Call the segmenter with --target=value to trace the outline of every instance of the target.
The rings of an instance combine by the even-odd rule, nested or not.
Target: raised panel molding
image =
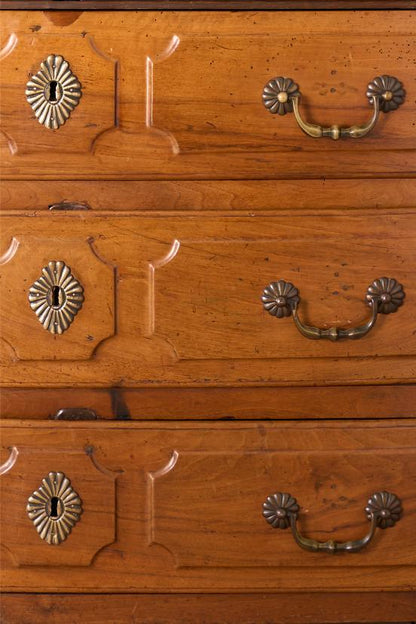
[[[163,256],[153,261],[149,262],[149,291],[148,314],[148,335],[152,337],[155,333],[155,317],[156,313],[155,306],[155,298],[156,294],[155,289],[155,283],[156,271],[167,265],[174,260],[180,249],[181,243],[179,240],[175,239],[167,253]]]
[[[291,493],[301,506],[299,524],[303,533],[321,541],[332,539],[340,542],[361,537],[368,531],[368,521],[364,509],[369,497],[379,488],[400,492],[406,508],[407,524],[416,510],[409,484],[416,475],[415,457],[411,451],[385,448],[385,441],[376,453],[372,448],[349,448],[333,438],[322,452],[318,438],[310,438],[310,449],[303,451],[261,448],[262,426],[259,426],[258,446],[234,451],[230,442],[229,450],[173,451],[171,459],[157,471],[148,473],[150,519],[149,524],[149,545],[160,545],[173,557],[176,568],[277,568],[306,567],[321,564],[330,567],[348,566],[354,568],[376,565],[381,556],[386,565],[400,566],[414,563],[413,553],[408,550],[393,554],[395,541],[400,538],[399,531],[409,531],[411,525],[402,523],[401,529],[382,532],[365,550],[365,556],[356,556],[346,553],[334,557],[323,554],[305,553],[294,541],[290,531],[273,531],[262,516],[262,506],[268,495],[278,490]],[[406,484],[399,474],[406,474]]]
[[[388,242],[387,221],[370,214],[363,228],[363,216],[344,215],[315,218],[309,215],[270,219],[259,227],[259,223],[244,217],[217,222],[214,229],[208,221],[190,236],[186,233],[173,241],[165,255],[149,264],[149,332],[169,343],[179,360],[275,360],[314,357],[372,357],[373,349],[381,356],[395,356],[398,344],[393,335],[407,335],[406,354],[414,355],[413,320],[410,307],[406,304],[395,314],[388,317],[380,315],[375,330],[361,340],[338,342],[308,340],[298,332],[291,318],[275,319],[264,310],[261,300],[263,289],[271,282],[282,278],[298,287],[302,298],[299,315],[310,325],[327,328],[332,326],[353,328],[367,321],[370,315],[365,296],[368,286],[385,272],[385,247],[377,241],[384,236]],[[395,225],[397,234],[389,255],[389,270],[392,276],[405,284],[405,289],[411,297],[414,269],[413,235],[409,223],[410,216],[392,215],[385,217]]]
[[[51,33],[44,36],[41,31],[37,35],[11,34],[0,55],[2,78],[4,86],[1,107],[1,129],[12,156],[48,153],[48,158],[53,158],[59,166],[59,154],[72,153],[85,155],[94,152],[95,146],[104,133],[114,129],[118,125],[117,112],[117,73],[118,61],[110,57],[98,48],[92,36],[86,33],[57,34]],[[51,131],[39,123],[25,97],[26,82],[39,71],[41,63],[51,54],[63,55],[81,84],[82,96],[79,104],[65,124],[56,130]]]
[[[2,339],[8,345],[14,360],[83,360],[91,358],[98,345],[115,334],[116,330],[115,317],[115,267],[97,254],[93,239],[61,238],[58,243],[55,239],[44,238],[29,233],[19,235],[19,239],[13,237],[9,247],[0,259],[0,316],[2,324]],[[28,297],[30,287],[40,276],[44,267],[51,261],[64,261],[84,289],[84,300],[81,308],[68,329],[61,335],[51,333],[44,328],[31,308]]]
[[[173,470],[177,463],[179,456],[178,451],[173,450],[170,458],[167,463],[157,470],[147,472],[147,481],[148,489],[147,493],[148,497],[149,520],[148,527],[148,542],[149,546],[157,544],[166,550],[173,558],[175,562],[175,566],[179,567],[178,561],[175,552],[170,547],[163,543],[159,542],[156,533],[156,523],[155,521],[157,512],[155,499],[156,491],[156,486],[159,479],[162,478]]]
[[[172,153],[176,155],[180,152],[180,148],[176,139],[174,133],[160,126],[154,125],[154,79],[155,65],[166,61],[170,56],[174,54],[180,43],[180,39],[177,35],[173,35],[167,47],[159,53],[155,54],[154,58],[147,56],[146,61],[146,126],[153,132],[167,139],[171,146]]]
[[[310,111],[322,125],[363,123],[368,115],[368,103],[365,96],[367,85],[378,72],[371,67],[382,65],[378,54],[388,54],[393,41],[386,41],[385,50],[379,49],[377,32],[367,31],[363,47],[363,35],[356,31],[351,35],[346,48],[341,32],[289,32],[269,30],[267,35],[251,27],[248,16],[244,24],[235,22],[233,30],[223,30],[223,23],[219,23],[209,32],[201,29],[196,36],[190,24],[181,31],[181,43],[175,54],[164,55],[162,64],[155,69],[153,84],[153,124],[175,137],[178,150],[183,154],[226,152],[237,155],[240,151],[249,150],[264,153],[276,151],[278,145],[287,156],[287,161],[300,159],[290,157],[291,151],[297,151],[303,138],[292,115],[273,118],[263,106],[261,96],[265,84],[278,75],[290,76],[299,86]],[[383,129],[393,141],[402,135],[402,119],[390,115]],[[401,34],[395,35],[394,44],[401,52],[392,62],[402,62],[408,48],[408,36]],[[354,146],[355,150],[369,149],[382,136],[379,130]],[[338,160],[340,152],[352,150],[350,142],[346,141],[338,145],[326,144],[325,149],[336,152]],[[403,138],[407,143],[414,132],[409,126],[409,134]],[[317,147],[306,139],[304,149]],[[352,57],[361,59],[356,65],[352,65]],[[403,68],[395,66],[396,73],[403,73]],[[257,15],[251,24],[257,23]],[[411,87],[411,81],[407,80],[407,86]]]
[[[108,470],[97,461],[92,446],[77,450],[61,448],[55,450],[20,446],[10,448],[6,461],[0,466],[1,488],[0,522],[2,527],[1,544],[15,566],[59,567],[64,566],[90,566],[97,553],[116,540],[116,522],[115,491],[117,474]],[[28,499],[38,488],[49,473],[58,471],[64,473],[81,499],[82,514],[66,540],[57,545],[52,545],[41,539],[26,511]]]

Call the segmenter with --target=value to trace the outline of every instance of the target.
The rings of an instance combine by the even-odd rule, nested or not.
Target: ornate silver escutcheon
[[[42,270],[42,274],[39,279],[34,282],[30,288],[28,297],[30,305],[44,328],[53,334],[61,334],[68,329],[82,305],[84,300],[83,288],[79,281],[72,275],[70,267],[62,261],[51,261]]]
[[[58,545],[66,539],[75,525],[79,520],[82,513],[82,502],[76,491],[72,488],[70,480],[61,472],[50,472],[47,477],[42,480],[42,484],[28,499],[27,512],[41,538],[51,545]]]
[[[69,64],[62,56],[51,54],[40,64],[40,70],[26,83],[26,98],[33,110],[38,121],[47,128],[56,130],[65,123],[74,109],[78,104],[82,94],[81,85],[71,70]]]

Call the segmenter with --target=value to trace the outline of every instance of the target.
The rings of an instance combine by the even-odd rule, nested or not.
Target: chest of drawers
[[[0,295],[2,379],[1,509],[3,617],[7,622],[262,622],[409,622],[416,614],[416,385],[416,179],[416,106],[415,19],[412,3],[289,3],[244,3],[176,4],[125,2],[39,2],[16,2],[2,10],[2,206]]]

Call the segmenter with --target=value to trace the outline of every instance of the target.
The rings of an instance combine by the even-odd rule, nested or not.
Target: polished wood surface
[[[416,179],[395,179],[327,180],[247,180],[183,181],[179,180],[165,181],[29,181],[15,181],[7,180],[2,182],[0,211],[5,215],[9,210],[34,216],[40,211],[48,211],[50,206],[64,202],[75,202],[91,211],[197,211],[213,211],[230,210],[255,216],[260,211],[306,210],[310,211],[342,209],[348,210],[363,209],[385,209],[414,208],[416,204]]]
[[[74,448],[42,445],[41,449],[15,448],[18,455],[13,459],[13,450],[10,456],[12,465],[0,468],[3,503],[3,512],[1,516],[1,542],[4,552],[10,553],[14,566],[20,568],[26,566],[71,566],[90,567],[98,552],[116,540],[116,512],[115,481],[118,473],[106,469],[97,462],[87,446]],[[82,489],[82,509],[81,520],[73,528],[67,539],[58,545],[51,545],[41,539],[26,512],[27,498],[42,485],[42,481],[51,471],[64,473],[71,481],[71,485],[77,494]],[[54,436],[54,431],[50,430],[50,435]],[[83,522],[86,513],[88,520]]]
[[[0,619],[8,624],[128,624],[262,624],[409,623],[416,613],[416,384],[416,298],[416,88],[414,0],[236,0],[86,1],[17,0],[1,2],[2,170],[0,261],[1,384],[0,523],[3,595]],[[315,140],[302,134],[292,115],[272,116],[262,107],[261,94],[265,83],[276,75],[290,76],[300,85],[302,114],[315,124],[363,124],[372,113],[365,94],[368,82],[379,74],[391,74],[403,81],[407,97],[400,110],[381,116],[373,132],[362,140]],[[313,326],[355,327],[370,317],[364,298],[369,283],[385,274],[403,282],[407,299],[396,314],[380,317],[375,328],[362,340],[335,343],[309,341],[298,333],[291,319],[275,320],[262,309],[261,290],[279,277],[295,283],[301,293],[300,317]],[[378,533],[359,555],[303,552],[288,531],[273,530],[262,517],[262,502],[277,490],[289,491],[300,502],[299,528],[303,535],[323,541],[361,539],[370,527],[363,508],[374,491],[390,490],[402,499],[404,514],[395,527]],[[62,129],[52,133],[38,123],[25,99],[25,83],[48,54],[63,54],[82,84],[82,100]],[[56,337],[44,330],[27,303],[28,289],[50,260],[64,260],[84,287],[85,301],[68,332]],[[63,471],[82,500],[82,517],[59,547],[42,541],[26,513],[27,500],[50,471]],[[54,420],[59,409],[76,407],[95,410],[98,420],[81,422]]]
[[[370,592],[305,594],[291,592],[287,594],[183,594],[174,595],[166,594],[147,595],[141,594],[122,595],[110,594],[91,595],[41,594],[3,594],[0,609],[5,624],[31,624],[35,621],[56,624],[102,624],[107,621],[116,624],[224,624],[265,624],[334,624],[349,624],[353,621],[369,624],[380,624],[387,621],[398,624],[397,619],[410,624],[416,609],[416,594],[392,592],[378,594]]]
[[[321,213],[284,212],[260,217],[206,214],[178,216],[117,213],[45,214],[36,218],[20,216],[4,218],[1,239],[2,260],[0,290],[1,299],[3,386],[37,387],[96,386],[154,387],[161,385],[210,386],[242,385],[326,385],[413,382],[416,351],[415,315],[412,304],[416,282],[415,214],[402,209],[379,212],[365,211]],[[395,314],[381,315],[372,331],[361,340],[335,342],[309,340],[300,334],[291,318],[277,319],[264,311],[261,298],[264,287],[281,278],[298,286],[302,300],[298,312],[304,322],[320,327],[357,327],[371,317],[364,298],[369,285],[384,274],[403,283],[407,299]],[[50,260],[63,260],[84,287],[85,303],[68,330],[63,335],[54,335],[44,329],[28,303],[28,290]]]
[[[408,44],[415,36],[414,12],[384,11],[368,12],[363,20],[360,12],[200,12],[116,12],[38,12],[4,12],[3,16],[2,105],[2,176],[15,179],[219,179],[266,179],[341,177],[397,177],[414,174],[416,165],[415,88],[414,49]],[[299,85],[303,96],[302,107],[311,121],[326,125],[364,124],[372,114],[365,94],[369,80],[386,72],[403,81],[407,92],[406,103],[397,111],[382,116],[373,132],[362,140],[315,140],[302,133],[292,115],[271,115],[263,106],[261,99],[264,84],[277,75],[291,76]],[[39,125],[23,95],[26,81],[52,49],[66,57],[82,86],[82,100],[65,125],[55,132]]]
[[[113,266],[98,256],[89,241],[75,240],[71,235],[66,241],[56,238],[54,243],[39,232],[40,236],[30,242],[30,235],[25,242],[14,238],[9,249],[12,256],[22,250],[22,264],[19,273],[23,272],[21,280],[22,291],[16,280],[17,276],[14,271],[8,275],[7,267],[12,258],[1,258],[0,265],[6,262],[1,273],[3,308],[1,315],[3,345],[9,345],[20,360],[28,360],[89,360],[100,343],[111,338],[115,333],[115,270]],[[77,314],[70,328],[74,330],[71,337],[68,333],[61,342],[55,341],[59,334],[52,334],[44,328],[29,305],[28,292],[33,283],[41,277],[43,268],[51,261],[59,261],[66,256],[65,262],[75,277],[79,276],[78,266],[83,265],[81,284],[90,293],[82,305],[83,315]],[[32,321],[36,330],[41,329],[36,340],[28,340],[26,332],[22,330],[20,308],[25,303],[23,316]],[[27,271],[33,257],[34,247],[38,256],[38,262],[28,276]]]
[[[89,592],[187,591],[263,591],[276,592],[314,590],[408,590],[416,584],[415,532],[416,422],[400,421],[298,423],[294,422],[224,423],[56,423],[4,422],[2,426],[2,497],[2,540],[6,547],[3,559],[3,590]],[[403,518],[391,529],[378,532],[375,539],[359,554],[334,556],[303,551],[295,543],[289,531],[273,530],[262,517],[262,504],[267,496],[278,490],[292,492],[301,506],[299,521],[302,533],[320,540],[360,539],[369,530],[364,508],[371,493],[386,489],[402,498]],[[83,502],[83,516],[63,545],[51,546],[40,539],[25,511],[27,498],[48,471],[63,470]],[[116,541],[106,543],[87,566],[84,558],[83,545],[91,550],[91,540],[98,538],[95,513],[111,514],[116,500]],[[116,476],[116,499],[100,491],[100,481],[110,485]],[[109,530],[110,522],[104,521],[102,529]]]
[[[117,387],[101,388],[24,388],[1,388],[1,405],[2,417],[12,419],[21,418],[38,420],[53,419],[61,408],[86,408],[94,410],[98,418],[122,420],[175,419],[193,420],[212,419],[346,419],[403,418],[416,417],[416,385],[368,385],[364,386],[290,387],[257,387],[199,388],[141,388],[137,389]]]

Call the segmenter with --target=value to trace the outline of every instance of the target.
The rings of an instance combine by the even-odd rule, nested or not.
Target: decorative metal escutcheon
[[[42,484],[28,499],[27,512],[41,538],[51,545],[58,545],[66,539],[75,525],[79,520],[82,513],[82,502],[76,491],[72,488],[70,480],[61,472],[50,472],[47,477],[42,480]]]
[[[51,261],[42,270],[42,275],[30,286],[28,297],[30,305],[44,328],[53,334],[61,334],[68,329],[82,306],[84,299],[83,288],[79,281],[72,275],[70,267],[62,261]]]
[[[71,70],[69,63],[62,56],[53,54],[42,60],[39,71],[26,83],[26,98],[33,110],[38,121],[48,129],[57,130],[63,125],[79,102],[82,94],[81,84]]]
[[[298,307],[300,300],[299,291],[292,283],[281,280],[269,284],[264,290],[262,296],[263,307],[274,317],[279,318],[292,316],[296,326],[302,335],[310,339],[327,339],[334,341],[341,339],[356,339],[365,336],[375,325],[378,314],[387,314],[394,313],[403,303],[405,295],[402,285],[392,278],[384,277],[372,281],[374,282],[367,288],[366,301],[373,311],[370,320],[363,325],[355,328],[345,329],[334,327],[327,329],[322,329],[305,325],[298,316]]]
[[[314,138],[329,137],[336,140],[342,137],[361,138],[368,134],[376,125],[380,111],[385,113],[397,109],[404,101],[406,94],[402,84],[397,78],[387,75],[382,75],[375,78],[368,84],[366,94],[369,104],[373,106],[373,114],[370,120],[362,126],[355,125],[348,127],[341,127],[337,125],[326,127],[306,122],[301,116],[299,106],[301,95],[298,85],[290,78],[280,76],[273,79],[265,85],[262,97],[264,106],[270,113],[282,115],[293,112],[300,128],[308,135]]]
[[[302,536],[299,532],[297,526],[299,507],[297,500],[288,493],[278,492],[268,497],[263,505],[263,518],[274,528],[285,529],[290,527],[295,541],[301,548],[313,552],[324,552],[328,553],[347,552],[353,553],[358,552],[368,545],[375,533],[377,527],[384,529],[394,526],[399,520],[402,514],[402,505],[400,499],[394,494],[384,491],[374,493],[369,499],[365,511],[367,518],[371,523],[368,533],[361,539],[345,542],[337,542],[333,540],[322,542]]]

